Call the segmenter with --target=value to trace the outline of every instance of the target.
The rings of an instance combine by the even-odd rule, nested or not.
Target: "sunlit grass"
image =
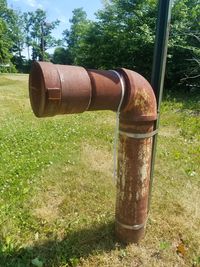
[[[179,99],[167,98],[162,105],[161,128],[158,145],[154,185],[151,209],[146,236],[140,245],[130,245],[125,247],[117,243],[114,237],[115,186],[112,179],[112,167],[113,141],[115,122],[115,114],[111,112],[93,112],[76,115],[61,116],[45,119],[38,119],[33,116],[29,103],[27,85],[28,76],[20,75],[0,75],[0,210],[0,225],[1,229],[0,256],[0,267],[53,266],[59,267],[70,266],[193,266],[200,264],[200,155],[200,119],[197,111],[199,107],[198,95],[190,99],[190,106],[185,98]],[[183,249],[182,253],[176,250],[183,243]]]

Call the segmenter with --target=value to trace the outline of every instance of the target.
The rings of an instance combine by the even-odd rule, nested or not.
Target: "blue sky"
[[[61,38],[61,35],[64,29],[69,28],[70,26],[69,20],[72,16],[72,11],[76,8],[83,7],[87,14],[89,19],[95,19],[95,15],[94,14],[97,10],[103,8],[102,1],[100,0],[46,0],[7,0],[8,5],[14,9],[19,10],[23,12],[28,11],[33,11],[37,9],[38,8],[40,8],[46,11],[47,13],[48,20],[51,21],[58,19],[60,20],[60,24],[58,28],[54,33],[54,37]]]

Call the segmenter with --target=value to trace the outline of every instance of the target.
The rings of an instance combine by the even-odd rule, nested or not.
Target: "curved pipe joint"
[[[149,187],[152,144],[153,129],[154,123],[157,118],[157,108],[156,101],[153,90],[148,82],[139,74],[130,70],[124,69],[118,69],[118,73],[121,77],[125,85],[125,93],[121,107],[119,127],[118,168],[116,210],[116,234],[118,239],[125,243],[134,242],[138,243],[144,234],[147,217]],[[37,117],[53,116],[59,114],[69,114],[95,110],[110,110],[117,111],[121,98],[122,91],[120,79],[116,73],[112,71],[89,70],[81,67],[71,66],[55,65],[45,62],[35,62],[32,67],[29,82],[29,91],[31,104],[33,111]]]

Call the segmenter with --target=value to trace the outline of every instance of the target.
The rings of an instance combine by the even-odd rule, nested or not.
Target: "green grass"
[[[29,105],[27,75],[0,75],[0,230],[0,267],[17,267],[40,266],[46,267],[83,266],[192,266],[200,266],[200,119],[199,115],[200,105],[200,98],[198,94],[189,96],[166,97],[162,105],[161,124],[158,146],[151,210],[147,227],[146,235],[140,245],[132,245],[124,246],[115,241],[114,232],[115,187],[112,179],[112,166],[113,140],[115,124],[115,114],[111,112],[93,112],[76,115],[58,116],[54,118],[38,119],[33,116]]]

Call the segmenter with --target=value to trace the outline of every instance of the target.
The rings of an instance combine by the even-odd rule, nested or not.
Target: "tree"
[[[66,30],[63,32],[64,40],[67,44],[68,49],[69,53],[69,57],[72,59],[72,63],[76,65],[85,65],[86,54],[88,53],[87,48],[89,44],[90,47],[90,43],[87,42],[87,35],[92,24],[92,22],[87,19],[87,16],[85,11],[81,8],[78,8],[73,11],[73,16],[71,20],[70,19],[71,27],[70,31]]]
[[[29,49],[31,46],[32,50],[32,60],[41,60],[41,61],[49,59],[49,55],[46,51],[47,49],[57,45],[58,41],[52,36],[52,31],[59,25],[59,21],[58,20],[51,22],[47,22],[46,12],[40,9],[38,9],[34,12],[32,12],[24,13],[25,29],[24,27],[26,34],[26,43],[28,50],[29,56],[30,54]]]
[[[30,60],[30,54],[31,38],[31,29],[32,21],[31,16],[32,18],[32,13],[30,12],[26,12],[24,13],[23,14],[23,23],[24,21],[23,25],[25,37],[25,44],[27,48],[28,56],[28,60]]]
[[[7,3],[5,0],[0,0],[0,72],[5,72],[8,65],[10,69],[12,64],[11,61],[12,56],[11,52],[14,44],[12,37],[12,33],[11,30],[9,26],[10,21],[13,17],[14,13],[10,11],[13,11],[9,9],[8,10]]]
[[[0,18],[0,64],[2,65],[10,62],[11,56],[10,51],[9,51],[12,45],[11,40],[8,38],[7,33],[7,27],[5,21],[2,20],[2,18]]]
[[[57,47],[54,52],[52,59],[52,62],[56,64],[63,64],[63,65],[67,64],[67,65],[71,64],[71,58],[70,60],[69,50],[62,47]]]
[[[12,58],[11,60],[12,62],[15,66],[18,71],[23,72],[24,70],[24,64],[25,58],[22,54],[23,48],[24,50],[25,36],[23,30],[23,25],[24,23],[23,16],[21,13],[21,12],[14,11],[13,19],[10,22],[11,25],[9,26],[11,30],[11,38],[13,42],[13,45],[11,50],[12,54]]]
[[[97,13],[97,21],[93,22],[87,20],[86,13],[81,9],[74,10],[71,22],[71,30],[64,33],[68,44],[70,53],[74,64],[80,64],[86,67],[111,69],[112,68],[124,67],[136,70],[150,80],[151,74],[154,45],[155,40],[156,24],[158,1],[154,0],[104,0],[104,8]],[[173,88],[179,85],[183,87],[190,86],[196,87],[200,86],[199,72],[200,68],[200,4],[199,0],[174,0],[172,14],[172,19],[169,43],[169,49],[166,79],[166,87]]]
[[[199,0],[176,0],[174,3],[172,15],[171,29],[169,43],[169,51],[167,71],[167,80],[169,87],[173,88],[175,85],[179,85],[180,88],[184,87],[188,88],[195,87],[197,88],[200,87],[200,22],[200,4]]]
[[[91,67],[106,68],[114,68],[122,66],[136,69],[144,74],[149,73],[150,64],[149,51],[153,51],[153,47],[155,27],[155,1],[151,1],[152,3],[148,9],[148,1],[121,1],[114,1],[105,1],[105,8],[97,13],[97,22],[91,22],[86,19],[86,15],[82,9],[74,10],[73,14],[71,30],[68,33],[68,43],[75,64],[80,64]],[[146,60],[147,64],[141,64],[141,58]]]
[[[7,2],[4,0],[0,0],[0,53],[1,71],[5,71],[6,69],[1,66],[9,66],[9,70],[15,71],[14,70],[14,65],[18,64],[22,64],[23,60],[22,54],[24,39],[21,26],[22,26],[23,22],[21,13],[7,7]]]

